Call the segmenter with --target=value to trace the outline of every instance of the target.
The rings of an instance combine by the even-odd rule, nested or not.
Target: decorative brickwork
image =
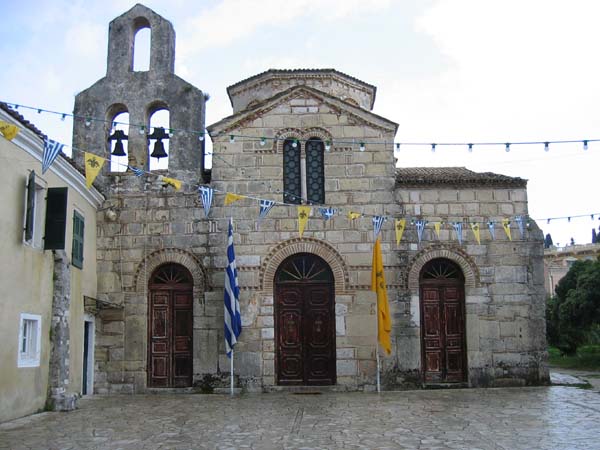
[[[455,262],[460,266],[465,278],[465,287],[475,287],[479,285],[479,273],[476,265],[471,258],[458,247],[442,246],[429,246],[415,255],[409,265],[410,268],[407,273],[407,283],[408,288],[414,291],[419,289],[419,283],[420,273],[424,265],[431,260],[438,258],[445,258]]]

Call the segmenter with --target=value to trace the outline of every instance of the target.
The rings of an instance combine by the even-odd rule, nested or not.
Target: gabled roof
[[[483,186],[506,187],[520,187],[525,188],[527,184],[527,180],[517,177],[512,177],[504,175],[487,172],[480,173],[469,170],[464,167],[414,167],[410,168],[398,168],[396,171],[396,186],[433,186],[438,185],[461,186]]]
[[[312,97],[317,98],[341,110],[345,110],[350,114],[374,125],[374,126],[383,127],[396,132],[398,124],[364,109],[349,104],[338,98],[317,89],[306,86],[293,86],[247,109],[226,117],[215,123],[206,127],[211,137],[215,137],[219,134],[235,128],[241,127],[246,120],[252,120],[266,113],[276,105],[284,102],[287,98],[291,98],[296,94],[303,91]]]
[[[47,136],[40,131],[36,126],[27,120],[19,113],[15,110],[10,108],[6,103],[0,102],[0,109],[4,111],[26,128],[30,130],[44,140]]]

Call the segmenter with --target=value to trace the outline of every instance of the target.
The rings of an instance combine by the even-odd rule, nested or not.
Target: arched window
[[[134,45],[132,51],[132,65],[133,71],[148,71],[150,64],[151,42],[151,30],[149,22],[144,18],[138,18],[133,22],[136,29],[134,40]]]
[[[301,152],[300,145],[296,140],[290,139],[284,140],[283,149],[283,177],[284,203],[301,204],[302,196],[301,157]],[[295,143],[297,147],[293,147]]]
[[[150,117],[149,123],[149,127],[150,134],[148,134],[149,170],[161,170],[168,169],[169,153],[169,142],[170,120],[169,109],[162,108],[154,111]]]
[[[284,203],[301,204],[303,200],[310,204],[325,204],[324,169],[324,145],[322,140],[318,138],[312,138],[303,143],[295,139],[285,139],[283,146],[283,173]]]
[[[127,170],[128,158],[129,112],[120,112],[113,116],[111,121],[114,126],[113,126],[108,139],[110,158],[110,172],[124,172]]]

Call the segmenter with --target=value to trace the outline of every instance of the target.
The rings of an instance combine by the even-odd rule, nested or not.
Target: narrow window
[[[315,138],[311,138],[306,143],[305,154],[306,152],[306,194],[309,203],[325,204],[324,172],[324,145],[321,139]]]
[[[151,171],[168,169],[169,153],[170,115],[168,109],[161,109],[156,111],[151,115],[149,123],[151,132],[148,136],[149,167]]]
[[[38,367],[40,363],[41,335],[41,316],[38,315],[22,313],[20,316],[19,337],[17,364],[18,367]]]
[[[115,125],[112,130],[108,140],[110,159],[110,172],[124,172],[127,170],[128,158],[129,112],[122,112],[113,117],[112,121]]]
[[[34,171],[31,171],[27,179],[25,197],[25,209],[23,242],[35,248],[42,248],[42,232],[44,208],[44,201],[45,189],[42,184],[42,180],[37,177]]]
[[[47,193],[46,212],[45,234],[44,239],[44,249],[48,250],[65,249],[65,244],[66,214],[67,208],[67,188],[49,188]]]
[[[284,192],[283,199],[285,203],[298,204],[302,204],[302,199],[301,195],[302,191],[301,166],[301,152],[300,145],[295,140],[289,139],[284,141],[283,148],[283,190]],[[296,148],[292,145],[296,142]]]
[[[138,30],[135,34],[133,52],[133,71],[148,71],[150,64],[151,40],[151,30],[149,27],[145,27]]]
[[[83,267],[84,238],[84,220],[83,216],[76,211],[74,211],[73,222],[72,256],[72,265],[80,269],[84,268]]]

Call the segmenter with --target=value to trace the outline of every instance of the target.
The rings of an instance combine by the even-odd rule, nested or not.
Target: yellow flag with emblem
[[[306,224],[310,215],[311,209],[311,207],[306,205],[302,205],[298,207],[299,234],[301,238],[302,237]]]
[[[182,182],[179,180],[172,178],[163,176],[161,179],[161,181],[173,187],[177,190],[180,190],[182,186]]]
[[[0,133],[2,133],[5,138],[10,141],[11,140],[18,134],[19,130],[19,128],[15,125],[4,121],[0,121]]]
[[[396,219],[395,222],[395,229],[396,239],[397,245],[399,245],[401,241],[402,237],[406,224],[406,219]]]
[[[231,193],[227,192],[226,195],[224,202],[225,207],[226,206],[239,200],[245,198],[245,196],[233,193]]]
[[[479,245],[481,244],[480,237],[480,225],[477,223],[471,223],[470,225],[476,240]]]
[[[391,328],[392,326],[388,300],[381,250],[380,238],[377,238],[374,247],[373,254],[371,284],[371,290],[377,293],[377,314],[378,342],[388,355],[391,353]]]
[[[348,218],[351,220],[353,220],[361,217],[363,215],[360,213],[350,211],[348,214]]]
[[[440,239],[440,235],[441,223],[439,222],[434,222],[434,228],[437,238]]]
[[[93,183],[103,166],[105,162],[105,158],[99,156],[88,152],[84,152],[85,158],[85,169],[86,185],[89,190]]]
[[[510,220],[506,218],[502,220],[502,225],[505,232],[509,240],[512,241],[511,231],[510,226]]]

